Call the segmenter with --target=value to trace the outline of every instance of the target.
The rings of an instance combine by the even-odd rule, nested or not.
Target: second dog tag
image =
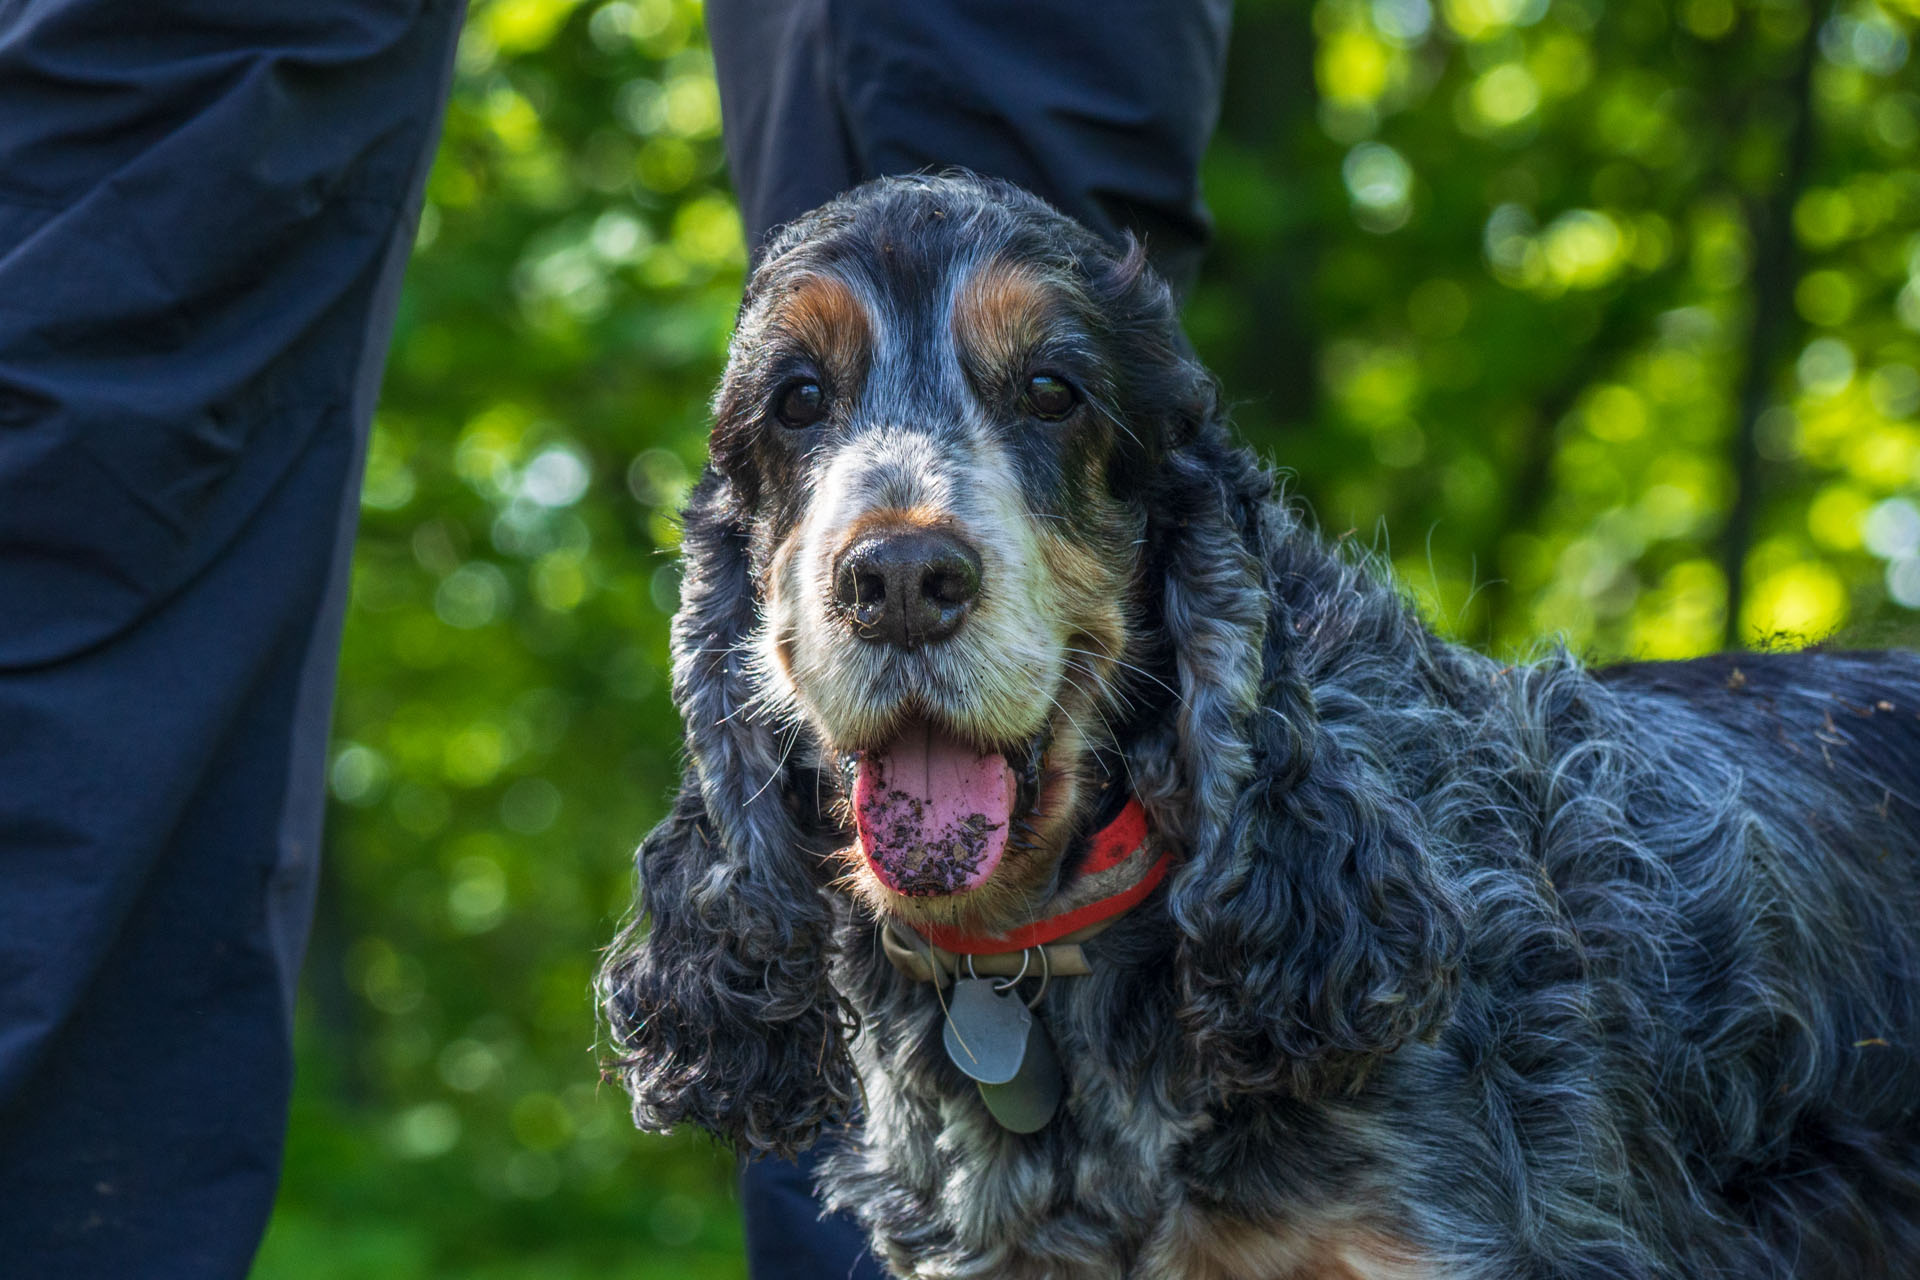
[[[969,978],[956,981],[948,1006],[942,1041],[949,1057],[968,1077],[985,1084],[1003,1084],[1015,1078],[1027,1053],[1028,1035],[1033,1016],[1011,988],[1003,994],[992,979]]]
[[[1064,1089],[1063,1074],[1045,1026],[1037,1021],[1031,1026],[1024,1058],[1016,1078],[1004,1084],[977,1083],[976,1087],[989,1111],[1001,1126],[1013,1132],[1023,1134],[1037,1132],[1049,1122],[1059,1105]]]

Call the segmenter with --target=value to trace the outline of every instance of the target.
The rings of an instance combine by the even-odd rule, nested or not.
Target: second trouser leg
[[[1145,237],[1155,264],[1179,292],[1190,287],[1211,229],[1198,180],[1200,161],[1218,118],[1231,10],[1230,0],[1169,4],[1138,0],[1046,5],[1014,0],[900,4],[895,0],[807,0],[771,7],[752,0],[708,0],[707,17],[719,75],[729,159],[751,242],[757,246],[770,228],[871,177],[955,166],[1014,181],[1112,240],[1129,231]]]

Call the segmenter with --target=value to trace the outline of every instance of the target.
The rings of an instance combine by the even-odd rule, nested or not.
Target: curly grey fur
[[[1910,654],[1756,654],[1591,671],[1564,654],[1512,667],[1438,640],[1372,564],[1322,542],[1228,436],[1203,373],[1180,357],[1165,291],[1027,195],[962,177],[883,182],[838,201],[768,251],[855,255],[874,226],[937,258],[942,236],[993,237],[1072,260],[1111,321],[1103,335],[1142,454],[1116,456],[1111,483],[1149,515],[1137,570],[1145,628],[1133,657],[1178,692],[1138,686],[1139,711],[1115,736],[1157,829],[1176,837],[1187,859],[1169,886],[1088,945],[1094,976],[1051,983],[1039,1008],[1071,1077],[1064,1111],[1038,1135],[1001,1131],[941,1051],[936,993],[890,967],[863,907],[820,887],[815,859],[842,834],[806,798],[812,779],[787,768],[785,802],[748,798],[779,759],[769,731],[730,718],[748,695],[730,655],[753,606],[746,550],[725,548],[724,481],[710,476],[690,518],[688,610],[676,626],[676,694],[690,724],[691,787],[639,856],[652,930],[629,929],[608,964],[604,986],[642,1125],[695,1121],[747,1147],[786,1148],[845,1110],[850,1062],[866,1106],[824,1176],[831,1203],[858,1216],[900,1276],[1022,1278],[1384,1276],[1891,1280],[1920,1274],[1920,665]],[[929,224],[928,202],[968,214]]]

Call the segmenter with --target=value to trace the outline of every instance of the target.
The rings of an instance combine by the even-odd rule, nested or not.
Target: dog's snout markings
[[[860,639],[911,649],[946,639],[959,629],[981,592],[982,572],[980,554],[959,537],[941,530],[906,528],[875,532],[856,538],[835,560],[832,591],[837,605]]]

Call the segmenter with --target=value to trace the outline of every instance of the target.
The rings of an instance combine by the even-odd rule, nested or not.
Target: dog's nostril
[[[851,612],[856,621],[863,626],[873,626],[883,617],[887,602],[885,580],[881,575],[873,573],[854,573],[844,576],[845,591],[836,591],[837,597]]]
[[[976,567],[961,562],[954,565],[944,565],[931,568],[921,582],[921,593],[930,601],[944,605],[960,605],[972,601],[979,593],[979,575]]]
[[[835,565],[832,595],[860,638],[910,648],[944,639],[958,628],[982,589],[979,555],[964,542],[945,532],[923,529],[903,529],[871,534],[846,547]]]

